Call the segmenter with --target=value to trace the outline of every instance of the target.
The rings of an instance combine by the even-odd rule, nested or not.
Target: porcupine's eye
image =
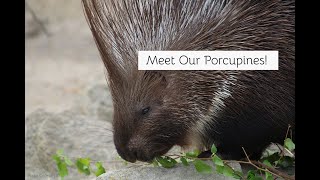
[[[150,110],[150,107],[145,107],[147,108],[143,108],[141,112],[142,116],[143,115],[147,114]]]

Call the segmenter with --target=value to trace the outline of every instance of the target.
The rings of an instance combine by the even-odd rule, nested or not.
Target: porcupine
[[[294,0],[202,0],[197,1],[179,0],[83,0],[84,11],[95,41],[107,71],[108,84],[111,92],[114,108],[113,126],[114,130],[114,141],[117,151],[121,157],[130,162],[141,161],[149,161],[156,157],[164,154],[175,145],[186,147],[194,147],[203,151],[209,150],[213,143],[217,146],[219,154],[225,159],[240,159],[245,157],[242,147],[252,159],[258,159],[263,151],[270,142],[283,143],[289,123],[292,127],[294,137],[295,115],[295,64],[294,60],[295,46],[294,34],[295,16]],[[279,50],[279,70],[269,71],[262,70],[256,71],[156,71],[138,70],[138,52],[144,50],[200,50],[204,51],[221,50]]]

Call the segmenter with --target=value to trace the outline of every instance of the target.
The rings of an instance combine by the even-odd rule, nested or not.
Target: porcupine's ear
[[[135,66],[136,64],[134,61],[126,57],[124,57],[122,52],[119,48],[121,40],[118,29],[116,29],[114,20],[110,16],[110,14],[115,14],[111,9],[113,7],[107,7],[113,4],[105,4],[109,1],[86,0],[82,0],[82,3],[85,16],[93,35],[95,42],[100,53],[101,58],[106,68],[108,75],[108,81],[118,82],[122,82],[128,75],[128,70],[135,69],[130,66]]]

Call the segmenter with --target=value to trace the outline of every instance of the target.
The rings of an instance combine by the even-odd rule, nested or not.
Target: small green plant
[[[293,153],[295,146],[291,138],[287,137],[290,127],[289,125],[282,149],[278,146],[281,152],[277,152],[267,151],[265,155],[258,161],[250,160],[244,148],[242,148],[244,153],[246,156],[246,160],[241,161],[229,160],[222,160],[217,154],[218,150],[214,143],[211,148],[212,155],[208,158],[197,158],[201,151],[196,150],[179,155],[169,155],[156,157],[151,163],[156,167],[161,166],[165,168],[171,168],[175,166],[179,163],[181,163],[185,166],[193,165],[197,172],[206,174],[217,173],[228,177],[232,177],[235,179],[258,180],[263,180],[262,176],[264,176],[266,180],[272,180],[276,178],[280,178],[292,180],[296,178],[277,170],[279,168],[286,168],[290,166],[294,166],[294,162],[295,158]],[[105,169],[100,161],[95,163],[96,168],[95,172],[90,166],[91,162],[90,158],[76,158],[75,163],[66,156],[64,155],[63,150],[59,150],[52,156],[56,163],[59,176],[62,178],[68,175],[68,167],[77,168],[79,172],[86,175],[90,175],[92,173],[98,176],[105,173]],[[229,164],[235,162],[242,164],[250,164],[256,169],[250,170],[245,174],[232,168]],[[212,166],[208,164],[205,160],[209,160],[213,162],[215,166],[215,173]],[[128,162],[127,162],[118,157],[118,162],[124,162],[126,166]]]
[[[57,150],[56,154],[52,156],[54,157],[53,158],[56,162],[57,167],[58,171],[60,177],[62,178],[68,175],[68,171],[67,166],[71,166],[73,165],[72,161],[63,154],[63,150]]]
[[[64,156],[63,150],[59,149],[61,150],[57,150],[56,154],[54,154],[52,158],[55,160],[57,167],[58,173],[62,180],[65,176],[69,175],[68,174],[68,167],[72,167],[70,168],[76,167],[80,173],[82,173],[86,175],[91,175],[89,174],[94,173],[97,177],[106,172],[104,166],[103,168],[102,162],[97,162],[95,163],[96,169],[95,171],[91,168],[90,163],[91,163],[90,158],[77,158],[75,163],[70,160],[65,154]]]
[[[267,155],[263,156],[260,161],[256,161],[250,160],[244,148],[242,148],[246,156],[246,161],[223,160],[216,154],[218,150],[214,143],[211,148],[211,152],[212,154],[210,158],[198,158],[200,151],[196,150],[191,152],[188,152],[182,155],[171,155],[174,157],[179,158],[181,163],[186,166],[193,164],[197,172],[209,174],[214,172],[212,167],[207,164],[205,160],[212,160],[215,165],[216,169],[216,173],[221,174],[228,177],[232,177],[235,179],[260,180],[264,174],[266,180],[272,180],[276,178],[290,179],[295,179],[295,178],[276,169],[281,168],[286,168],[290,166],[294,166],[294,156],[292,152],[295,148],[295,144],[293,143],[292,139],[287,137],[290,129],[289,125],[288,129],[282,150],[281,152],[268,152],[267,150]],[[256,168],[254,170],[249,170],[246,175],[239,171],[233,169],[228,163],[237,162],[241,164],[249,164]],[[170,156],[157,157],[153,162],[153,164],[161,165],[162,167],[169,168],[173,167],[178,163],[173,163],[168,166],[168,162],[164,162],[163,160],[159,161],[159,159],[174,159]]]
[[[197,172],[209,174],[214,173],[213,167],[208,164],[205,160],[212,160],[215,165],[216,173],[221,174],[228,177],[232,177],[235,179],[262,180],[261,174],[264,174],[266,180],[271,180],[275,179],[275,177],[287,179],[294,179],[294,178],[279,171],[275,168],[282,167],[294,166],[294,158],[292,157],[282,155],[278,153],[274,153],[261,159],[262,162],[258,161],[254,161],[250,160],[247,155],[247,161],[243,161],[223,160],[217,155],[217,149],[215,145],[212,145],[211,152],[212,154],[210,158],[200,158],[196,157],[199,155],[196,151],[186,153],[183,155],[174,155],[177,159],[179,158],[181,163],[185,166],[190,166],[188,165],[193,164]],[[169,156],[164,156],[162,157],[156,157],[152,163],[156,166],[161,166],[166,168],[170,168],[174,167],[177,163],[175,159]],[[250,164],[257,169],[248,171],[246,175],[241,172],[234,169],[228,164],[232,162],[236,162],[244,164]],[[290,142],[288,147],[294,147],[294,144],[290,138],[286,138],[286,142]],[[285,144],[285,149],[289,150]],[[291,148],[291,151],[295,149]],[[243,149],[245,154],[246,154],[245,150]]]
[[[205,160],[209,159],[207,158],[198,158],[200,151],[196,150],[194,151],[185,153],[184,155],[174,155],[181,159],[180,160],[180,161],[183,165],[188,166],[191,164],[193,164],[197,172],[202,173],[209,174],[214,173],[213,168],[213,167],[208,164]],[[212,154],[210,158],[216,166],[216,172],[223,175],[236,178],[236,179],[240,179],[244,175],[239,171],[237,171],[233,169],[219,157],[216,153],[217,153],[217,149],[215,145],[212,145],[211,152]],[[160,157],[155,158],[153,164],[159,164],[163,167],[168,168],[174,167],[175,163],[169,163],[172,162],[176,162],[172,157],[168,156],[164,156],[159,158]],[[164,162],[163,159],[167,159]]]

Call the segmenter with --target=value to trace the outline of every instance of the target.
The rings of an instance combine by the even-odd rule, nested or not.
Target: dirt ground
[[[25,59],[25,116],[39,108],[52,112],[59,112],[71,107],[75,100],[83,95],[92,84],[105,83],[105,76],[103,64],[100,59],[99,55],[83,13],[80,0],[70,0],[66,1],[60,0],[50,0],[46,1],[32,0],[26,0],[26,33],[25,46],[26,50]],[[41,28],[41,24],[50,35],[48,37]],[[32,12],[36,17],[32,17]]]

